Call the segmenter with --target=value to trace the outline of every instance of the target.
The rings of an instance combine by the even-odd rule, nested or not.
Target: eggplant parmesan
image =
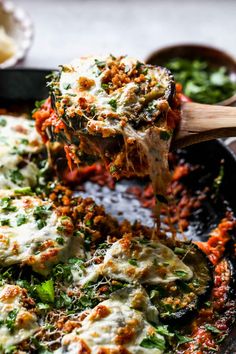
[[[0,353],[7,354],[45,353],[66,354],[211,354],[218,351],[224,338],[228,335],[236,313],[236,304],[232,281],[235,261],[226,256],[228,246],[236,226],[233,214],[228,211],[217,227],[205,235],[205,242],[187,240],[182,230],[191,233],[190,220],[204,209],[204,202],[217,196],[213,182],[220,180],[218,175],[211,183],[212,187],[200,186],[196,191],[185,182],[198,169],[172,155],[171,160],[174,169],[168,191],[168,207],[162,207],[161,230],[143,225],[141,221],[128,222],[128,212],[119,218],[110,215],[102,204],[109,194],[113,196],[110,203],[124,195],[126,203],[136,202],[136,219],[142,218],[137,199],[150,208],[158,202],[165,202],[166,185],[169,179],[167,156],[172,133],[179,116],[179,104],[175,94],[173,76],[164,68],[149,66],[127,57],[109,58],[83,58],[63,67],[50,81],[51,96],[34,113],[37,129],[43,138],[42,143],[32,121],[22,117],[2,116],[1,129],[0,216]],[[150,176],[154,185],[148,180],[112,181],[108,171],[115,177]],[[59,140],[59,148],[53,151],[49,144],[44,148],[46,140]],[[99,161],[90,167],[77,167],[72,164],[88,163],[101,158],[104,168]],[[104,186],[95,202],[93,198],[97,187],[96,183]],[[71,170],[63,164],[67,157]],[[49,160],[46,165],[42,161],[45,157]],[[32,163],[36,170],[29,170]]]
[[[62,340],[62,348],[56,351],[57,354],[64,353],[136,353],[144,354],[147,353],[159,354],[163,353],[165,338],[156,332],[156,328],[147,321],[148,316],[150,322],[154,318],[155,310],[145,294],[141,289],[137,288],[132,290],[128,289],[124,291],[117,292],[108,300],[102,302],[89,312],[81,324],[81,327],[76,329],[71,333],[64,336]],[[149,347],[147,344],[149,337],[158,344],[154,347]]]
[[[19,187],[32,187],[36,185],[39,172],[39,168],[35,162],[33,157],[39,154],[43,149],[43,144],[39,135],[36,131],[34,121],[26,118],[27,117],[19,117],[7,115],[1,115],[0,120],[0,189],[11,189]]]
[[[42,273],[47,273],[51,265],[59,261],[67,251],[73,231],[73,224],[70,218],[66,216],[59,216],[50,201],[42,201],[39,197],[27,195],[22,195],[22,189],[19,189],[14,192],[4,190],[0,191],[0,208],[1,212],[0,221],[0,241],[1,245],[0,256],[0,264],[4,266],[15,264],[23,264],[30,265],[36,271]]]
[[[0,351],[5,353],[7,349],[19,343],[33,335],[39,328],[38,320],[34,306],[34,302],[28,295],[26,290],[17,285],[4,284],[4,285],[0,287],[0,324],[1,322],[0,331]]]
[[[70,65],[63,65],[60,72],[53,75],[49,83],[51,96],[34,115],[37,128],[45,140],[59,141],[64,144],[69,163],[73,161],[77,164],[102,159],[106,167],[114,177],[144,176],[149,175],[153,183],[157,200],[161,202],[165,201],[166,186],[170,178],[168,167],[168,153],[173,131],[179,119],[179,106],[175,94],[175,86],[173,77],[167,69],[144,64],[132,58],[108,56],[104,58],[88,57],[73,61]]]

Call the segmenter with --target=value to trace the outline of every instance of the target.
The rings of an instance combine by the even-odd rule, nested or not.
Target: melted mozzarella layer
[[[128,236],[125,236],[113,244],[106,252],[103,262],[98,265],[90,265],[79,280],[82,285],[90,281],[95,281],[100,276],[104,276],[109,278],[123,281],[134,284],[134,283],[145,284],[158,284],[171,282],[179,279],[186,280],[190,280],[193,275],[192,270],[180,260],[177,256],[171,249],[159,242],[151,241],[145,241],[138,239],[133,239]],[[74,276],[75,281],[78,281],[78,277]]]
[[[70,100],[70,104],[66,109],[67,116],[72,116],[82,110],[78,104],[80,98],[85,98],[85,100],[96,107],[96,115],[105,115],[114,114],[114,110],[111,105],[112,100],[116,102],[116,115],[121,116],[129,116],[136,117],[137,113],[143,107],[140,98],[139,82],[131,81],[109,94],[103,89],[103,81],[108,72],[109,68],[101,72],[98,63],[109,63],[113,59],[110,57],[92,57],[83,57],[72,61],[70,65],[64,66],[60,75],[59,89],[62,96]],[[158,83],[158,87],[162,87],[163,93],[168,88],[169,82],[169,78],[166,73],[166,69],[159,67],[153,67],[149,66],[147,70],[148,76],[144,79],[147,85],[151,80]],[[110,129],[110,134],[114,128],[114,134],[122,132],[122,128],[117,120],[100,122],[96,121],[95,125],[100,129],[99,125]],[[120,60],[120,64],[125,66],[127,72],[135,69],[139,62],[135,59],[130,57],[125,57]],[[81,79],[91,80],[92,84],[87,90],[80,86]],[[158,112],[160,104],[163,102],[158,97],[152,101]],[[94,122],[91,116],[88,125],[88,129],[92,135],[97,133],[89,127]]]
[[[151,241],[143,245],[140,240],[133,240],[128,237],[126,237],[116,242],[115,242],[107,252],[100,270],[103,275],[129,282],[136,282],[148,284],[155,284],[172,282],[180,278],[186,280],[191,279],[193,275],[192,270],[177,257],[171,249],[159,242]]]
[[[137,354],[160,354],[164,351],[157,348],[146,348],[140,345],[145,338],[155,335],[158,339],[163,340],[163,337],[157,334],[154,327],[149,324],[144,313],[140,311],[143,306],[147,305],[146,295],[141,289],[136,289],[131,293],[125,293],[123,292],[113,296],[112,298],[101,303],[94,308],[82,322],[81,328],[74,330],[71,334],[65,335],[62,341],[62,347],[55,353],[66,353],[71,354],[83,352],[97,354],[101,352],[112,353],[119,353],[121,352]]]
[[[0,115],[0,189],[10,189],[19,186],[23,187],[28,186],[35,186],[37,179],[38,169],[34,162],[28,162],[28,155],[36,153],[43,149],[43,146],[40,135],[37,133],[34,125],[34,121],[21,117],[16,117],[4,115]],[[15,170],[16,172],[21,174],[20,178],[16,178]],[[22,167],[18,167],[21,163]]]
[[[6,191],[0,191],[0,208],[1,212],[0,221],[0,264],[5,266],[18,263],[31,265],[35,271],[43,273],[47,272],[49,265],[59,261],[67,251],[73,231],[73,224],[69,217],[58,216],[56,212],[49,201],[43,201],[35,196],[18,196]]]
[[[8,346],[15,345],[21,342],[31,336],[39,327],[37,323],[37,319],[36,314],[31,310],[30,312],[24,305],[24,301],[27,297],[27,293],[25,289],[20,288],[19,286],[6,284],[0,288],[0,319],[1,323],[0,330],[0,345],[2,349],[6,349]]]

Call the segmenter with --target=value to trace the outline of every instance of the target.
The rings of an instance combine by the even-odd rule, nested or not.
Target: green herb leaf
[[[71,89],[71,84],[69,83],[63,83],[63,89],[64,89],[66,90]]]
[[[180,270],[176,270],[174,273],[178,276],[182,278],[186,277],[186,276],[188,273],[184,271]]]
[[[24,214],[20,214],[17,216],[16,223],[17,221],[17,226],[20,226],[26,223],[28,220],[27,216]]]
[[[40,101],[36,101],[35,103],[35,107],[33,111],[32,110],[32,114],[36,112],[37,110],[41,108],[41,107],[45,102],[47,100],[44,99]]]
[[[171,134],[169,132],[165,131],[160,131],[160,137],[162,140],[166,140],[166,141],[170,139],[171,138]]]
[[[37,206],[34,210],[33,214],[37,223],[38,229],[41,229],[47,225],[46,220],[49,214],[51,209],[51,205],[44,205],[40,206]]]
[[[56,238],[57,243],[60,245],[64,245],[64,241],[65,242],[63,238],[61,237],[57,237],[59,238]]]
[[[24,188],[15,189],[14,192],[16,195],[31,195],[33,194],[31,188],[32,187],[22,187]]]
[[[41,219],[40,219],[36,221],[38,229],[40,230],[47,225],[46,221]]]
[[[29,140],[27,139],[22,139],[21,138],[20,143],[24,145],[28,145],[29,144]]]
[[[168,329],[168,325],[161,325],[163,326],[158,326],[156,329],[157,333],[161,335],[169,337],[173,337],[174,335],[174,333],[170,332]]]
[[[165,345],[165,338],[159,335],[151,335],[153,336],[149,336],[145,338],[144,338],[140,344],[140,346],[149,349],[158,348],[160,350],[165,350],[166,346]]]
[[[137,267],[138,265],[138,263],[136,259],[129,259],[128,262],[129,264]]]
[[[11,171],[9,175],[10,178],[12,182],[18,184],[24,180],[24,176],[22,174],[18,169],[15,169]]]
[[[225,67],[221,67],[217,68],[209,63],[205,61],[201,60],[191,60],[179,58],[175,58],[165,64],[172,72],[174,74],[176,82],[179,82],[183,85],[184,93],[196,102],[213,104],[224,100],[228,98],[233,95],[236,91],[236,83],[232,81],[230,76]]]
[[[97,59],[95,59],[95,64],[100,68],[104,68],[106,66],[106,62],[105,61],[101,61]]]
[[[109,85],[104,83],[102,83],[101,86],[104,90],[107,90],[109,87]]]
[[[176,335],[178,342],[178,346],[192,341],[193,339],[190,337],[184,336],[177,333],[174,334]]]
[[[50,279],[40,284],[35,287],[37,293],[39,297],[42,302],[50,303],[54,303],[55,298],[54,289],[54,284],[52,279]]]
[[[112,100],[108,101],[108,105],[109,103],[111,107],[115,110],[117,109],[117,101],[114,99],[110,99]]]
[[[72,298],[71,298],[65,293],[61,293],[59,297],[56,301],[56,305],[55,303],[56,308],[66,308],[70,307],[70,306],[72,303]]]
[[[14,345],[9,345],[11,346],[7,346],[4,351],[5,354],[10,354],[14,353],[17,349],[18,348]]]
[[[214,334],[220,334],[221,332],[219,329],[214,326],[210,325],[211,324],[206,324],[205,327],[207,330]]]
[[[7,123],[6,119],[5,119],[2,117],[0,117],[0,125],[1,127],[5,127]]]
[[[181,255],[186,253],[186,250],[182,249],[184,248],[175,247],[174,252],[176,254],[181,254]]]
[[[16,211],[17,209],[16,207],[11,205],[12,201],[13,200],[9,197],[5,197],[1,199],[0,202],[0,206],[3,211]]]
[[[14,332],[15,326],[15,322],[17,317],[18,311],[18,309],[15,309],[9,312],[7,317],[6,320],[6,324],[7,328],[11,331],[9,332]]]
[[[1,219],[0,221],[0,225],[3,226],[10,226],[10,219]]]

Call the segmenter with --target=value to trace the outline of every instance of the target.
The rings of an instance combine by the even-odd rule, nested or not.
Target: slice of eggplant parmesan
[[[148,288],[149,295],[153,303],[158,309],[162,320],[168,322],[175,320],[188,321],[206,299],[210,296],[213,282],[212,265],[206,255],[193,243],[175,242],[174,252],[179,255],[180,259],[188,266],[190,267],[193,273],[193,277],[189,281],[178,279],[174,282],[166,284],[160,284],[157,286]]]
[[[174,77],[169,70],[163,67],[144,64],[133,58],[125,57],[117,57],[111,56],[105,57],[85,57],[74,60],[71,64],[62,66],[60,72],[53,75],[49,84],[51,97],[34,115],[37,128],[45,140],[56,140],[64,144],[66,153],[69,163],[87,163],[87,159],[101,159],[109,172],[116,178],[136,176],[142,177],[149,176],[153,182],[155,194],[164,196],[170,176],[168,166],[168,153],[174,130],[179,121],[180,111],[180,106],[176,97]]]

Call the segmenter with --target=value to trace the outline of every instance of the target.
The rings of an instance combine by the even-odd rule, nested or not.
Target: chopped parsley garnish
[[[71,296],[70,298],[66,293],[61,293],[59,297],[59,298],[56,299],[56,303],[55,304],[56,308],[67,308],[71,306],[72,302]]]
[[[3,211],[16,211],[17,209],[16,207],[11,205],[12,201],[13,200],[9,197],[5,197],[1,199],[0,202],[0,206]]]
[[[211,324],[206,324],[205,326],[206,330],[207,330],[214,334],[220,334],[221,332],[219,329],[214,326],[210,325]]]
[[[37,226],[39,230],[40,230],[47,225],[46,221],[41,219],[37,219],[39,220],[36,220]]]
[[[107,90],[109,87],[109,85],[104,83],[102,83],[101,86],[104,90]]]
[[[0,125],[1,127],[5,127],[7,123],[6,119],[5,119],[2,117],[0,117]]]
[[[55,298],[54,289],[54,284],[52,279],[50,279],[36,286],[35,288],[38,296],[43,303],[54,303]]]
[[[62,281],[66,279],[66,280],[69,284],[72,280],[71,265],[67,264],[62,264],[58,263],[52,270],[53,278],[58,281]]]
[[[110,99],[112,100],[108,101],[108,105],[109,103],[111,107],[115,110],[117,109],[117,101],[114,99]]]
[[[12,182],[16,184],[17,184],[21,183],[24,179],[24,177],[21,172],[17,169],[15,169],[11,171],[9,176]]]
[[[65,231],[65,227],[61,225],[57,227],[57,232],[62,233]]]
[[[225,67],[215,67],[206,61],[199,59],[193,60],[176,57],[167,62],[165,66],[170,69],[174,76],[176,81],[182,84],[183,86],[184,93],[194,101],[202,103],[215,104],[228,98],[236,92],[236,83],[231,78]]]
[[[188,273],[184,271],[180,270],[176,270],[175,273],[177,276],[181,277],[181,278],[186,276]]]
[[[137,71],[138,70],[142,67],[142,65],[144,64],[139,61],[137,61],[136,66]]]
[[[28,220],[27,216],[24,214],[19,214],[16,219],[17,226],[20,226],[26,223]]]
[[[0,221],[0,225],[3,226],[10,226],[10,219],[1,219]]]
[[[173,337],[174,335],[174,333],[170,332],[167,325],[161,325],[163,326],[159,326],[156,328],[156,332],[161,335],[169,337]]]
[[[24,188],[15,189],[14,192],[16,195],[32,195],[32,192],[31,187],[22,187]]]
[[[18,311],[18,309],[15,309],[9,312],[7,317],[6,320],[6,324],[7,328],[11,331],[9,332],[14,332],[15,326],[15,322],[17,317]]]
[[[138,265],[138,263],[136,259],[129,259],[128,262],[129,264],[137,267]]]
[[[89,219],[85,221],[85,225],[88,226],[88,227],[92,225],[92,221],[93,220]]]
[[[96,106],[95,105],[91,105],[90,107],[90,111],[91,115],[95,116],[96,112]]]
[[[171,135],[169,132],[165,131],[160,131],[160,137],[162,140],[166,140],[166,141],[170,139]]]
[[[106,66],[106,62],[105,61],[101,61],[97,59],[95,59],[95,64],[100,68],[104,68]]]
[[[220,189],[224,176],[224,165],[221,165],[220,168],[218,176],[214,179],[213,184],[213,190],[216,196],[220,195],[219,194]]]
[[[51,205],[41,205],[43,206],[39,206],[35,207],[33,214],[35,218],[38,228],[39,229],[41,229],[47,225],[46,220],[49,214],[51,209]]]
[[[47,100],[44,99],[40,101],[35,101],[35,108],[32,112],[32,114],[36,112],[45,102]]]
[[[29,140],[27,139],[22,139],[21,138],[20,143],[24,145],[28,145],[29,144]]]
[[[184,336],[177,333],[175,334],[178,341],[178,346],[192,341],[193,339],[190,337]]]
[[[140,346],[145,348],[150,349],[158,348],[160,350],[165,350],[166,347],[165,342],[165,338],[161,336],[157,335],[153,335],[149,336],[145,337],[140,344]]]
[[[64,89],[66,90],[71,89],[71,84],[69,83],[63,83],[63,89]]]
[[[17,351],[17,347],[14,345],[10,345],[6,347],[4,351],[5,354],[12,354],[16,352]]]
[[[110,169],[110,173],[115,173],[117,171],[116,166],[111,166]]]
[[[56,238],[57,243],[60,245],[64,245],[64,241],[65,242],[63,238],[61,237],[57,237],[59,238]]]
[[[175,247],[174,252],[176,254],[185,254],[186,252],[183,248],[177,247]]]

